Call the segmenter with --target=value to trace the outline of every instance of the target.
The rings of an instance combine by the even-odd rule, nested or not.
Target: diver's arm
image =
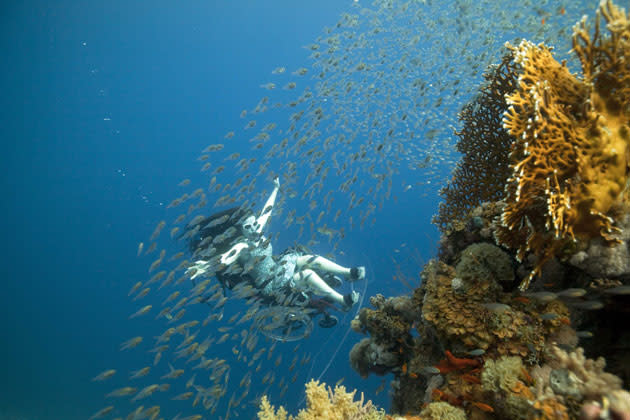
[[[220,260],[222,264],[229,265],[233,263],[239,256],[242,250],[247,248],[250,246],[244,242],[240,242],[235,244],[232,248],[223,254],[221,256]]]
[[[274,188],[271,194],[266,202],[260,215],[257,220],[256,232],[260,234],[264,228],[268,221],[271,215],[276,198],[279,188],[279,179],[277,176],[274,180]]]

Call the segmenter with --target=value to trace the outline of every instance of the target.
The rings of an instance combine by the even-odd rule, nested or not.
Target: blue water
[[[148,361],[146,356],[119,353],[119,343],[138,333],[138,323],[131,324],[126,317],[138,308],[126,296],[131,284],[145,276],[148,261],[135,258],[137,243],[147,238],[164,213],[164,206],[178,194],[176,183],[198,169],[198,152],[244,122],[238,118],[241,109],[255,105],[262,95],[259,85],[267,82],[275,66],[304,67],[308,51],[301,47],[310,43],[349,6],[349,2],[336,0],[259,2],[251,1],[130,2],[117,0],[104,2],[40,1],[4,3],[0,11],[2,65],[0,134],[3,144],[2,163],[2,291],[0,295],[0,419],[84,419],[105,405],[102,394],[112,389],[93,384],[89,379],[106,367],[137,368]],[[428,258],[438,236],[429,221],[436,208],[435,195],[422,199],[408,193],[385,205],[373,227],[352,232],[343,246],[355,265],[365,258],[373,269],[367,295],[379,293],[390,295],[407,290],[393,278],[392,250],[407,242],[400,259],[403,271],[413,278],[420,268],[410,257],[414,248]],[[380,405],[387,407],[387,394],[372,395],[380,379],[361,380],[347,364],[347,351],[360,337],[351,332],[348,343],[335,362],[329,382],[345,376],[345,385],[362,389]]]

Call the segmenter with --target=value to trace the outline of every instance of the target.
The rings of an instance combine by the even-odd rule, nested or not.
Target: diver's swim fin
[[[318,325],[323,328],[329,328],[333,327],[338,323],[338,319],[334,316],[325,313],[324,318],[323,318],[319,320]]]
[[[364,266],[358,266],[360,267],[355,267],[351,268],[350,273],[349,280],[352,281],[361,280],[365,278],[366,272],[366,270]]]

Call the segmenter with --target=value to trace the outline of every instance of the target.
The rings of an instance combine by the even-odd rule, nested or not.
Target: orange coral
[[[538,413],[532,418],[535,420],[568,420],[569,418],[567,408],[554,397],[550,397],[543,400],[534,402],[533,407]]]
[[[513,393],[519,396],[529,400],[534,400],[535,398],[534,394],[532,392],[522,381],[518,380],[517,380],[511,390]]]
[[[600,5],[600,12],[606,19],[611,36],[607,38],[600,37],[598,17],[593,38],[586,32],[584,19],[576,28],[573,38],[574,49],[582,65],[584,79],[580,80],[569,72],[565,64],[556,62],[548,47],[524,41],[517,47],[512,47],[515,62],[522,68],[517,88],[507,99],[509,107],[504,116],[504,127],[515,138],[510,153],[512,174],[506,184],[506,206],[501,217],[502,227],[497,232],[497,240],[501,244],[518,249],[518,258],[522,259],[529,250],[540,258],[535,269],[521,284],[521,289],[526,289],[532,277],[538,273],[544,262],[555,255],[560,248],[570,241],[600,237],[612,245],[615,241],[614,209],[624,199],[630,168],[630,110],[627,105],[630,98],[630,67],[626,64],[630,59],[630,24],[624,14],[609,1]]]

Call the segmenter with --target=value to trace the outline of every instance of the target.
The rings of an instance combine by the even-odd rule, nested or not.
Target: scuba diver
[[[318,255],[309,254],[301,246],[291,247],[278,256],[274,256],[270,240],[262,233],[271,216],[280,185],[279,178],[275,177],[274,188],[259,215],[255,217],[252,212],[238,207],[224,211],[206,218],[195,227],[196,233],[190,237],[189,247],[193,257],[203,256],[208,259],[198,259],[187,271],[192,281],[199,276],[216,276],[224,287],[230,289],[246,280],[258,291],[262,299],[272,304],[282,305],[287,303],[286,296],[296,296],[290,303],[313,308],[319,313],[324,313],[324,318],[318,324],[323,327],[333,327],[337,322],[336,318],[330,315],[327,310],[335,306],[346,312],[358,302],[360,295],[355,290],[343,296],[334,289],[342,284],[340,277],[353,282],[365,278],[365,267],[346,268]]]

